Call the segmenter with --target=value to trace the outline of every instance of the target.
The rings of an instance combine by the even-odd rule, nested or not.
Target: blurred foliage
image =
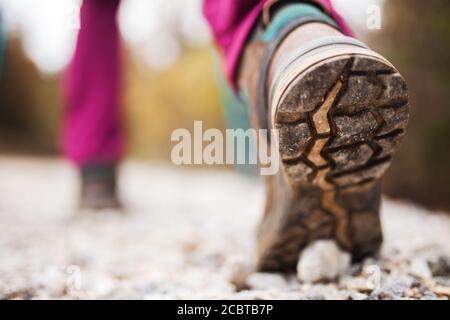
[[[5,150],[35,152],[52,152],[56,151],[58,124],[60,112],[58,94],[58,77],[43,77],[32,62],[23,53],[20,38],[11,36],[7,41],[4,56],[3,72],[0,82],[0,146]]]
[[[385,182],[385,191],[391,196],[411,199],[429,207],[450,210],[450,55],[450,1],[446,0],[425,1],[421,0],[389,0],[386,4],[382,30],[371,37],[371,46],[382,53],[390,59],[406,79],[410,90],[411,118],[404,142],[398,155],[395,159]]]
[[[213,61],[209,48],[202,48],[198,49],[186,49],[174,66],[167,70],[160,72],[150,70],[140,61],[128,54],[125,62],[126,78],[124,98],[127,128],[130,144],[130,154],[146,158],[170,159],[170,151],[173,145],[170,140],[172,131],[177,128],[186,128],[192,131],[194,120],[202,120],[205,127],[223,128],[223,124],[217,87],[214,74]]]
[[[130,50],[125,49],[124,64],[123,112],[128,140],[128,150],[130,155],[145,158],[169,159],[172,145],[170,138],[172,131],[177,128],[192,129],[194,120],[204,120],[204,127],[223,128],[219,97],[214,73],[213,62],[209,48],[186,48],[178,61],[169,69],[162,71],[155,71],[149,68],[141,61],[132,55]],[[10,37],[7,42],[5,57],[5,68],[0,87],[0,146],[3,151],[56,153],[58,149],[59,118],[63,107],[60,100],[60,76],[50,77],[41,75],[34,65],[24,54],[18,37]]]

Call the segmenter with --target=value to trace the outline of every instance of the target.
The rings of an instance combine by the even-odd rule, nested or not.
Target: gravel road
[[[312,284],[300,283],[293,274],[286,277],[278,274],[246,273],[247,263],[251,257],[253,233],[262,207],[263,189],[256,181],[228,171],[209,171],[174,168],[169,165],[152,165],[136,162],[126,162],[122,171],[121,182],[122,194],[128,210],[124,213],[110,212],[88,213],[75,217],[76,175],[72,168],[60,160],[43,158],[9,157],[3,156],[0,160],[0,299],[94,298],[143,299],[376,299],[448,299],[450,295],[450,215],[430,212],[406,203],[384,200],[382,212],[385,240],[381,256],[350,267],[335,281]]]

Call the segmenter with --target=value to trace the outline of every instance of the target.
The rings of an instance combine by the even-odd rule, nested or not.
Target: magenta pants
[[[65,75],[63,86],[65,107],[62,148],[66,157],[78,165],[109,163],[119,161],[124,151],[124,139],[120,105],[121,95],[121,73],[120,40],[116,16],[120,0],[84,0],[81,10],[81,24],[74,57]],[[234,84],[237,65],[243,47],[251,29],[263,9],[264,4],[270,0],[203,0],[203,12],[209,24],[216,43],[222,52],[224,71],[231,84]],[[336,21],[345,33],[351,34],[341,18],[333,9],[329,0],[316,0]]]

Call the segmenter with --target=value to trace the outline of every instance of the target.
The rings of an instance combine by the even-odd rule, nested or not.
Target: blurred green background
[[[411,117],[408,133],[399,154],[395,159],[385,182],[385,192],[392,197],[406,199],[434,209],[450,210],[450,188],[448,184],[450,177],[450,109],[450,0],[387,0],[384,7],[382,30],[368,32],[365,39],[372,47],[390,59],[404,75],[410,87]],[[129,145],[129,156],[152,160],[169,160],[171,147],[170,134],[176,128],[192,128],[193,120],[204,120],[204,127],[222,128],[231,126],[230,120],[242,119],[240,125],[245,125],[246,110],[231,100],[230,93],[218,90],[225,85],[215,66],[213,50],[207,44],[193,45],[183,45],[180,55],[171,66],[160,71],[150,68],[131,45],[124,42],[124,61],[125,77],[123,102]],[[61,111],[59,79],[62,73],[48,75],[41,72],[25,53],[22,38],[23,34],[19,30],[7,34],[3,74],[0,83],[0,153],[15,153],[56,155],[58,151],[59,118]],[[226,101],[229,108],[224,118],[220,101]]]

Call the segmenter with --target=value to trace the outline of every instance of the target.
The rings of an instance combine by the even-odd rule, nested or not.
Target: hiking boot
[[[81,170],[81,184],[80,207],[81,210],[119,209],[122,207],[117,195],[117,167],[113,164],[103,164],[99,165],[90,165],[84,166]]]
[[[341,248],[351,253],[354,261],[377,253],[382,242],[382,234],[379,214],[381,197],[380,180],[387,169],[403,135],[408,121],[408,94],[406,82],[391,63],[359,41],[343,35],[334,23],[325,18],[315,17],[302,17],[290,20],[271,41],[261,41],[264,27],[258,27],[249,41],[243,54],[239,74],[239,88],[250,99],[253,125],[258,128],[277,128],[279,133],[269,138],[267,143],[277,143],[281,167],[278,174],[267,178],[267,197],[265,213],[258,231],[258,244],[256,267],[259,271],[294,271],[301,250],[314,241],[320,239],[334,239]]]

